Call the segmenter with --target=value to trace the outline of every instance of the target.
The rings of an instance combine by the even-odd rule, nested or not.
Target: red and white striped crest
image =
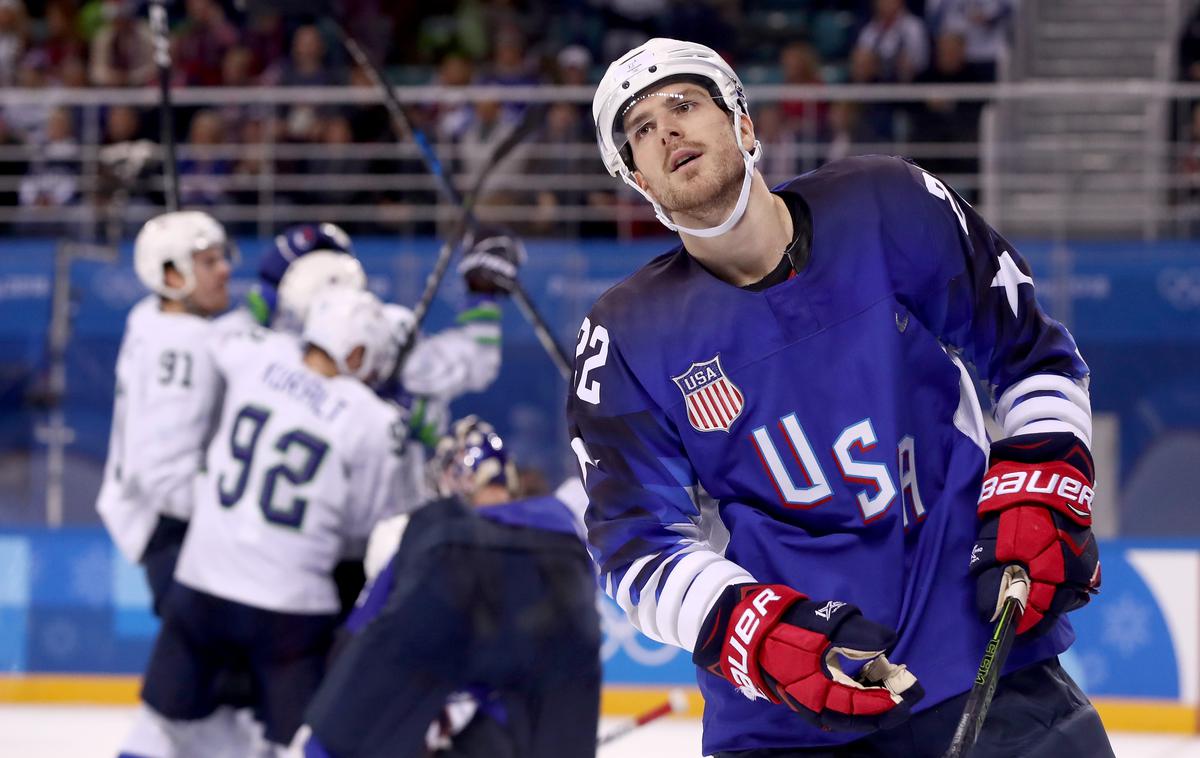
[[[731,382],[721,367],[719,354],[712,359],[701,363],[693,363],[689,369],[682,374],[672,378],[683,394],[690,423],[699,432],[723,431],[728,432],[734,422],[740,415],[744,406],[744,398],[739,388]]]

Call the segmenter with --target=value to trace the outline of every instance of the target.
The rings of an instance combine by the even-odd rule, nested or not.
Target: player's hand
[[[1051,629],[1059,615],[1085,605],[1099,588],[1101,575],[1097,544],[1091,532],[1094,468],[1090,452],[1071,432],[1019,435],[992,444],[990,466],[984,480],[977,513],[981,522],[970,560],[970,572],[977,577],[977,605],[981,616],[993,621],[1000,612],[1007,583],[1003,567],[1016,563],[1025,568],[1031,580],[1028,604],[1017,628],[1018,634],[1032,631],[1036,635]]]
[[[890,663],[883,653],[896,642],[895,633],[865,618],[856,606],[834,601],[813,601],[785,585],[745,584],[727,588],[705,621],[698,638],[693,662],[728,680],[751,700],[761,697],[773,703],[782,703],[824,730],[859,731],[896,725],[908,717],[911,706],[922,698],[924,691],[907,667]],[[839,658],[865,662],[855,677],[843,671]]]
[[[515,288],[519,269],[526,259],[526,251],[520,239],[503,231],[481,230],[476,233],[474,241],[458,267],[458,271],[463,277],[469,292],[485,295],[508,294]]]

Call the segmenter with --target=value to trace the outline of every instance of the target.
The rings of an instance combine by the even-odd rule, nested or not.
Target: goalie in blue
[[[1004,566],[1017,563],[1032,579],[1029,605],[974,756],[1113,755],[1096,711],[1056,660],[1074,639],[1064,613],[1086,603],[1099,584],[1099,556],[1090,530],[1093,487],[1088,370],[1067,330],[1040,310],[1028,266],[1013,247],[939,179],[904,159],[878,156],[847,158],[769,189],[754,166],[762,156],[740,80],[712,49],[692,43],[655,38],[610,65],[592,104],[606,168],[641,193],[683,242],[602,295],[580,328],[568,408],[573,445],[588,490],[587,534],[603,586],[645,635],[692,652],[705,701],[703,753],[716,756],[940,755],[949,744],[1004,590]],[[987,382],[1003,439],[990,442],[969,365]]]

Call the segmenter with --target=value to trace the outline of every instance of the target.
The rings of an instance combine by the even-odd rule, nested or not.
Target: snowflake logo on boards
[[[1124,657],[1129,657],[1150,643],[1149,616],[1153,612],[1144,601],[1139,601],[1130,594],[1126,592],[1103,606],[1103,633],[1102,637],[1104,644],[1113,647]]]
[[[846,605],[846,603],[838,601],[829,601],[821,608],[816,610],[815,615],[823,618],[827,621],[831,620],[832,614],[842,607]]]
[[[87,607],[102,607],[110,601],[112,578],[110,554],[105,548],[96,545],[77,555],[71,562],[69,569],[69,585],[71,594]]]

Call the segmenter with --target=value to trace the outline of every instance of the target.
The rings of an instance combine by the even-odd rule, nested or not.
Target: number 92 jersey
[[[376,397],[364,384],[346,375],[327,379],[302,364],[300,346],[294,337],[257,328],[218,334],[210,343],[212,356],[226,383],[220,423],[206,453],[207,479],[201,488],[175,578],[193,589],[262,609],[291,613],[333,613],[340,609],[332,571],[340,557],[361,550],[375,522],[415,504],[404,502],[401,484],[406,472],[405,425],[398,408]]]
[[[581,329],[567,413],[590,501],[585,524],[602,585],[646,636],[691,650],[708,610],[727,585],[752,581],[786,584],[812,597],[855,603],[870,619],[899,631],[899,642],[888,657],[908,665],[928,692],[918,710],[968,690],[989,630],[974,614],[974,584],[968,570],[988,441],[969,363],[995,394],[996,419],[1006,435],[1068,429],[1090,444],[1087,370],[1068,332],[1039,309],[1028,267],[1014,248],[936,178],[902,159],[873,156],[836,162],[775,189],[812,214],[811,255],[794,277],[758,292],[739,288],[714,277],[681,247],[651,262],[600,298]],[[706,700],[704,751],[835,744],[851,738],[809,728],[785,707],[747,700],[720,677],[697,671]],[[1072,640],[1065,620],[1048,635],[1014,649],[1010,662],[1016,667],[1060,653]]]

